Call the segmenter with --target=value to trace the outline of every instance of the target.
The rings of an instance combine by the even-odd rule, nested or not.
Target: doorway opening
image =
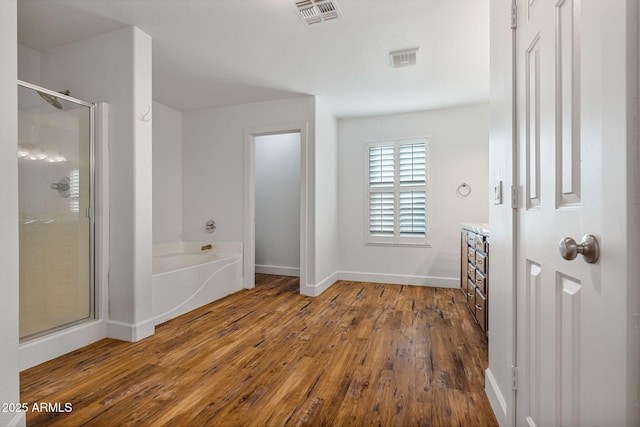
[[[245,130],[245,177],[244,192],[243,287],[249,289],[255,287],[255,273],[299,276],[301,293],[306,285],[307,205],[306,124],[287,126],[269,126]]]
[[[255,273],[295,276],[300,276],[300,132],[293,132],[284,134],[263,135],[255,137],[255,201]]]

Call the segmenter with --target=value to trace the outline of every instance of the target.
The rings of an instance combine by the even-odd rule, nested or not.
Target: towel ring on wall
[[[457,188],[456,192],[458,197],[464,198],[470,195],[472,190],[470,185],[464,182]]]

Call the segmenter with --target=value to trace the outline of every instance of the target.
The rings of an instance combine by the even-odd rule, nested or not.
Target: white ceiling
[[[18,39],[21,44],[41,51],[130,25],[138,27],[153,37],[153,94],[156,101],[181,111],[247,103],[311,94],[321,97],[339,118],[414,111],[489,101],[489,0],[337,0],[344,19],[308,26],[298,18],[290,0],[18,0]],[[389,51],[419,47],[417,67],[394,69],[390,66]]]

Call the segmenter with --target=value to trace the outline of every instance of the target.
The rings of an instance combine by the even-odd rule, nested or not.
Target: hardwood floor
[[[145,426],[269,426],[292,425],[342,426],[361,425],[390,426],[497,426],[484,391],[484,371],[487,366],[487,343],[468,314],[462,293],[458,290],[340,281],[316,298],[298,295],[298,278],[256,275],[256,288],[239,292],[158,326],[155,335],[135,344],[106,339],[21,373],[21,400],[29,405],[27,425],[74,426],[85,425],[108,426],[140,425]],[[42,403],[71,403],[72,412],[33,412],[32,405]]]

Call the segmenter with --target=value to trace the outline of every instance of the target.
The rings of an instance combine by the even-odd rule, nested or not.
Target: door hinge
[[[510,28],[512,29],[516,29],[517,27],[517,4],[516,0],[512,0],[510,15]]]
[[[518,194],[518,188],[516,185],[512,185],[511,188],[511,208],[514,209],[518,209],[518,203],[519,199]]]
[[[518,390],[519,382],[519,371],[517,367],[515,366],[511,366],[511,377],[512,389],[514,390]]]
[[[86,218],[91,219],[92,217],[92,210],[90,206],[85,209],[85,214]]]

